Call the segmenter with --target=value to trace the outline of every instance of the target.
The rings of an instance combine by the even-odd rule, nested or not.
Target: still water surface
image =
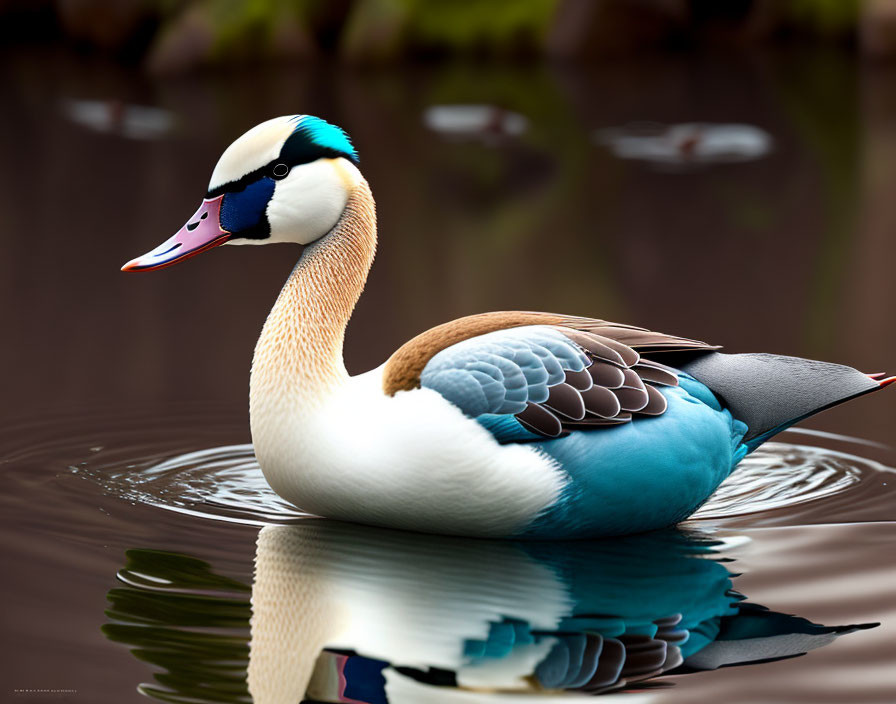
[[[595,315],[722,343],[734,351],[766,350],[846,362],[870,372],[896,367],[896,327],[891,325],[894,278],[896,76],[887,70],[861,71],[847,56],[808,54],[643,60],[584,70],[441,68],[353,74],[328,68],[257,70],[152,83],[125,68],[40,52],[2,57],[7,98],[0,135],[8,163],[0,172],[3,408],[1,443],[5,693],[18,689],[78,690],[26,695],[37,701],[186,701],[247,701],[250,687],[260,700],[297,702],[305,693],[319,701],[488,701],[528,696],[572,698],[598,693],[651,702],[731,701],[892,702],[896,697],[896,601],[893,397],[885,392],[829,412],[809,424],[817,433],[787,432],[755,454],[682,531],[610,541],[531,545],[412,536],[304,518],[266,489],[247,444],[246,383],[254,338],[296,254],[284,248],[226,248],[156,275],[125,277],[117,267],[170,234],[196,206],[220,149],[247,127],[272,115],[302,111],[325,115],[351,131],[379,204],[381,251],[346,344],[350,370],[368,369],[419,330],[458,315],[490,309],[531,308]],[[750,124],[771,137],[773,148],[759,159],[678,167],[621,159],[599,142],[601,132],[647,121],[656,124]],[[432,105],[496,104],[526,119],[523,133],[439,134],[422,117]],[[80,118],[110,98],[165,111],[155,129],[122,129]]]
[[[678,530],[614,540],[531,543],[441,538],[346,525],[304,517],[268,490],[248,446],[214,444],[240,432],[238,421],[193,406],[164,420],[93,415],[52,419],[52,438],[33,445],[34,432],[51,432],[42,422],[4,431],[4,515],[27,540],[6,547],[12,565],[7,587],[18,586],[18,607],[6,616],[21,647],[10,658],[39,659],[40,669],[18,675],[89,693],[100,700],[126,700],[134,689],[163,701],[251,701],[300,701],[305,691],[314,701],[485,701],[531,694],[572,697],[622,691],[637,701],[693,701],[693,696],[751,702],[771,694],[809,701],[888,701],[892,644],[887,632],[896,619],[892,568],[886,561],[893,538],[894,469],[864,455],[893,453],[845,439],[791,431],[752,456],[695,518]],[[195,424],[214,418],[214,430],[196,433]],[[749,674],[757,666],[768,670],[760,681]],[[21,499],[40,496],[40,509]]]

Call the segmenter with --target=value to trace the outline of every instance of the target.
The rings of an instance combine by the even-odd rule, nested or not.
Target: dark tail
[[[738,614],[722,618],[716,638],[707,646],[685,660],[683,671],[708,670],[731,665],[742,665],[755,662],[766,662],[794,657],[831,643],[839,636],[861,630],[877,627],[879,623],[871,623],[837,626],[826,626],[815,624],[802,618],[771,611],[762,606],[748,603],[738,604]]]
[[[814,414],[848,400],[877,390],[895,381],[896,377],[884,378],[883,374],[864,374],[848,366],[798,358],[761,353],[735,354],[710,352],[678,366],[681,370],[691,375],[713,391],[727,407],[735,418],[745,423],[749,429],[744,438],[745,444],[752,450],[773,435]]]

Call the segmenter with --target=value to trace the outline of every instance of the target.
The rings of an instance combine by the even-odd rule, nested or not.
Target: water
[[[219,151],[240,131],[266,117],[300,110],[329,116],[352,132],[379,205],[381,246],[370,284],[350,328],[345,355],[352,372],[372,367],[414,333],[451,317],[488,309],[533,308],[594,315],[722,343],[736,351],[764,350],[842,361],[871,372],[896,367],[890,302],[896,298],[892,138],[896,91],[892,69],[861,70],[848,56],[808,52],[645,59],[586,69],[424,67],[382,72],[287,68],[151,82],[130,70],[68,54],[5,52],[0,68],[4,86],[0,283],[4,420],[0,427],[5,691],[41,689],[30,698],[98,702],[146,701],[139,692],[168,701],[244,701],[249,689],[296,702],[305,690],[326,701],[340,681],[387,684],[393,701],[488,701],[518,697],[537,680],[542,698],[575,698],[574,653],[615,639],[629,655],[622,694],[592,677],[591,688],[634,701],[892,701],[896,581],[890,556],[895,535],[892,437],[896,405],[887,391],[831,411],[765,445],[678,534],[548,547],[418,537],[314,522],[281,501],[264,485],[247,444],[246,383],[253,340],[296,255],[286,248],[224,248],[160,274],[127,277],[117,271],[123,262],[169,236],[195,208]],[[637,123],[754,125],[772,137],[774,150],[753,161],[676,168],[621,159],[594,141],[599,131]],[[778,637],[737,657],[811,650],[804,656],[710,670],[726,650],[684,667],[688,647],[717,628],[729,636],[759,619]],[[423,116],[431,106],[493,104],[525,119],[525,131],[443,135],[428,128]],[[155,129],[106,128],[93,101],[90,120],[72,120],[71,102],[112,100],[164,111]],[[605,617],[581,637],[557,630],[557,617]],[[251,589],[268,607],[249,629]]]
[[[249,525],[261,526],[271,523],[289,523],[307,515],[279,497],[269,488],[255,459],[251,444],[204,448],[170,457],[158,456],[109,461],[103,454],[104,448],[91,448],[97,454],[88,461],[69,467],[72,472],[101,486],[105,494],[135,503],[142,503],[185,514]],[[694,516],[694,520],[704,521],[748,515],[750,521],[782,525],[796,520],[805,521],[813,515],[812,508],[802,505],[826,498],[824,519],[828,521],[837,518],[830,513],[832,505],[854,505],[869,483],[875,485],[875,498],[885,506],[884,495],[890,494],[877,488],[894,470],[878,462],[826,448],[770,441],[742,462],[738,470]],[[790,431],[782,437],[804,435],[798,431]],[[865,444],[848,438],[838,438],[861,445]]]
[[[13,570],[6,586],[29,584],[7,618],[21,648],[9,654],[13,662],[38,645],[55,666],[39,680],[98,699],[125,698],[134,689],[164,701],[248,701],[248,686],[276,701],[298,701],[307,684],[322,701],[334,696],[329,672],[342,672],[351,692],[368,692],[382,680],[393,702],[446,695],[446,682],[475,691],[531,691],[527,675],[556,648],[576,647],[569,616],[598,613],[604,641],[624,644],[631,662],[648,641],[665,649],[655,667],[625,671],[625,692],[637,691],[649,702],[708,696],[718,687],[736,688],[735,701],[751,701],[762,692],[792,692],[813,701],[842,701],[847,695],[885,702],[892,649],[884,629],[895,619],[891,571],[882,559],[892,537],[893,469],[859,454],[869,445],[841,437],[790,431],[752,456],[680,532],[612,540],[533,545],[420,536],[336,524],[302,516],[269,491],[248,445],[219,446],[217,439],[240,433],[239,422],[195,406],[161,419],[88,414],[8,427],[3,434],[4,518],[27,540],[6,545]],[[762,665],[771,672],[759,681],[734,666],[716,670],[717,660],[759,658],[726,645],[689,652],[713,637],[722,617],[723,631],[762,627],[778,638],[757,651],[765,658],[812,650],[806,657]],[[544,664],[538,684],[580,695]],[[609,694],[623,685],[610,676],[589,689]],[[828,679],[823,687],[799,679],[818,667]],[[505,641],[509,623],[520,632],[512,649]],[[23,438],[52,433],[52,438],[34,445]],[[551,626],[565,614],[567,625],[559,636]],[[258,614],[250,630],[250,593]],[[21,501],[22,496],[40,497],[38,506]],[[857,505],[866,520],[852,523]],[[215,430],[194,431],[212,419]],[[856,667],[866,673],[860,682],[852,678]],[[106,444],[95,444],[99,427]]]

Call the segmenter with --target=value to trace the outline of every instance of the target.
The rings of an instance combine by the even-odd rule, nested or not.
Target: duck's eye
[[[278,163],[273,166],[271,173],[274,179],[283,179],[289,174],[290,168],[287,164],[283,163]]]

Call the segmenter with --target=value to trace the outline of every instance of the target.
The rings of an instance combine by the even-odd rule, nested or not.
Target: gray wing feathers
[[[435,390],[461,409],[466,415],[474,417],[484,414],[521,414],[529,403],[543,403],[548,401],[551,387],[563,382],[567,371],[582,372],[590,361],[585,353],[574,343],[559,332],[545,326],[530,326],[497,331],[466,340],[438,352],[426,365],[421,375],[421,386]]]
[[[566,430],[604,427],[630,422],[634,415],[660,415],[666,408],[666,398],[651,385],[678,385],[676,371],[659,363],[643,359],[631,348],[593,333],[553,326],[537,325],[499,330],[467,339],[444,349],[433,356],[421,372],[421,386],[436,391],[471,417],[493,414],[514,415],[525,428],[538,435],[555,438]]]

